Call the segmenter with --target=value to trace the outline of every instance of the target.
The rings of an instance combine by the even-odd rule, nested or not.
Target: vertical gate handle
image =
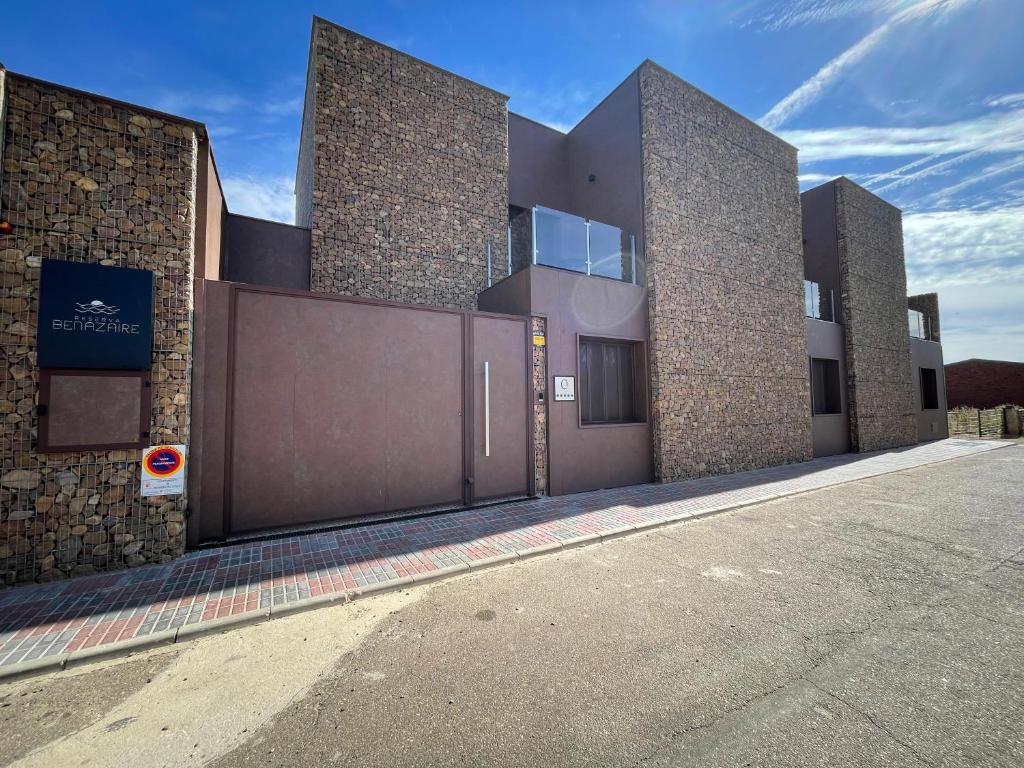
[[[485,457],[489,457],[490,453],[490,389],[489,362],[483,362],[484,386],[484,413],[485,445]]]

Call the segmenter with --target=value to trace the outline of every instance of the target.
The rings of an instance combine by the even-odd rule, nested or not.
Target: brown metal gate
[[[330,522],[358,516],[425,507],[458,507],[493,498],[530,494],[532,391],[527,318],[406,305],[203,281],[197,290],[192,456],[190,474],[191,543],[265,529]]]

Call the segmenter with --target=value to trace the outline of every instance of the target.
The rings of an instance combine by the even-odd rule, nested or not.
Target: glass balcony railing
[[[804,279],[805,303],[805,317],[836,323],[833,291],[829,288],[823,288],[816,282]]]
[[[911,337],[926,340],[934,340],[930,320],[923,312],[914,310],[907,309],[909,332]]]
[[[596,275],[632,283],[636,283],[636,256],[635,237],[627,234],[617,227],[536,205],[532,210],[532,263],[571,270],[591,275]]]

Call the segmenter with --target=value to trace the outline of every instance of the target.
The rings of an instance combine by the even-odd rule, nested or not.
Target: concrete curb
[[[807,489],[796,490],[767,498],[750,500],[698,512],[684,512],[659,520],[653,520],[587,535],[565,542],[557,542],[426,572],[341,592],[326,594],[257,611],[230,616],[79,651],[38,659],[0,668],[0,684],[111,658],[129,655],[156,647],[186,642],[200,637],[318,608],[335,603],[347,603],[361,598],[398,591],[416,585],[426,584],[462,574],[471,573],[624,537],[777,500],[836,487],[850,483],[969,457],[959,456],[933,461],[907,468],[890,470]],[[1004,442],[982,453],[1015,445]]]
[[[520,553],[515,552],[511,553],[504,553],[468,563],[471,572],[485,570],[516,562],[521,559]]]
[[[16,664],[0,670],[0,684],[40,675],[53,671],[58,671],[65,668],[69,655],[65,653],[54,657],[46,657]]]
[[[233,629],[248,624],[256,624],[271,619],[271,609],[263,609],[257,611],[242,613],[211,620],[204,623],[185,625],[177,629],[173,643],[186,642],[200,637],[219,633],[228,629]]]
[[[64,668],[70,668],[118,656],[129,655],[136,652],[159,646],[173,644],[178,633],[178,629],[171,629],[144,636],[72,652],[68,655]]]

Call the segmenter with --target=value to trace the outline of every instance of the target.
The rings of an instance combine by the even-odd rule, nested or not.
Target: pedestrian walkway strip
[[[258,620],[331,600],[350,600],[360,596],[595,541],[732,508],[1004,447],[1008,443],[950,439],[887,452],[833,456],[799,464],[666,484],[651,484],[525,501],[418,518],[391,521],[202,550],[166,564],[48,584],[0,590],[0,677],[35,669],[60,666],[103,653],[180,640],[233,623]]]

